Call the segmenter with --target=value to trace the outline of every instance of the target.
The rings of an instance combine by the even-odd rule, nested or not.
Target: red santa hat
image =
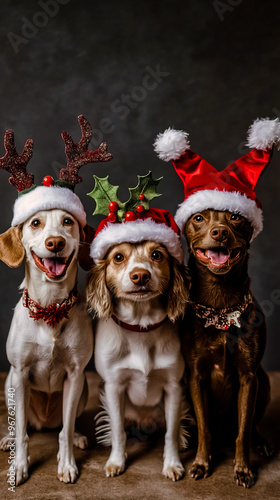
[[[111,222],[108,217],[101,222],[98,227],[93,241],[91,245],[91,250],[90,254],[94,261],[97,262],[104,258],[109,249],[113,246],[125,242],[136,243],[149,240],[157,242],[165,246],[170,254],[181,264],[183,261],[183,252],[180,241],[180,231],[173,217],[169,211],[161,209],[154,209],[150,209],[138,214],[131,220],[125,220],[121,222]]]
[[[264,119],[258,119],[249,127],[247,145],[253,150],[232,163],[220,172],[197,154],[191,151],[187,133],[169,128],[157,136],[154,147],[160,159],[167,161],[171,160],[177,173],[183,181],[184,187],[184,201],[180,204],[175,216],[175,220],[182,232],[187,221],[194,213],[209,209],[223,211],[227,210],[234,213],[239,213],[249,221],[253,229],[252,239],[263,229],[261,204],[256,196],[255,189],[261,175],[271,159],[273,145],[280,145],[280,124],[278,118],[274,120]]]
[[[91,126],[84,116],[80,115],[78,118],[82,133],[82,138],[78,143],[74,143],[70,135],[66,132],[62,132],[62,137],[65,143],[65,150],[67,158],[67,167],[60,170],[60,179],[55,181],[51,176],[46,176],[43,180],[43,185],[37,187],[34,183],[34,175],[26,171],[26,167],[32,156],[33,152],[33,142],[31,139],[27,140],[21,155],[18,155],[14,143],[14,134],[12,130],[7,130],[5,136],[4,142],[6,153],[0,160],[0,169],[7,170],[10,174],[9,182],[18,190],[18,198],[14,205],[14,213],[12,221],[12,226],[19,225],[41,210],[61,209],[70,213],[78,220],[83,228],[86,224],[86,214],[83,206],[78,196],[73,192],[76,184],[83,180],[78,174],[79,168],[83,165],[98,161],[108,161],[112,158],[111,154],[107,153],[107,147],[106,143],[102,143],[96,151],[90,151],[87,149],[92,136]]]
[[[161,179],[154,180],[150,171],[146,176],[138,176],[138,185],[134,188],[130,189],[130,197],[128,201],[123,204],[117,197],[118,186],[114,186],[109,183],[108,178],[99,178],[95,176],[95,186],[93,190],[89,195],[96,201],[96,209],[94,214],[102,214],[107,216],[102,220],[98,227],[93,241],[91,245],[90,255],[96,263],[104,258],[109,249],[114,245],[126,242],[135,243],[150,240],[157,242],[165,246],[170,254],[181,264],[183,261],[183,252],[180,237],[180,231],[171,213],[167,210],[150,208],[149,204],[152,199],[160,195],[156,191],[157,185]]]

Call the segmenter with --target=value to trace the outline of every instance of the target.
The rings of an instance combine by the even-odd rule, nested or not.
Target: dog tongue
[[[225,263],[226,263],[229,258],[229,253],[227,249],[219,249],[217,250],[208,250],[207,253],[207,257],[211,259],[211,263],[217,265],[221,265]]]
[[[45,258],[44,260],[43,258],[43,263],[44,267],[48,270],[48,272],[56,276],[60,276],[64,271],[66,267],[66,264],[63,262],[57,259],[51,259]]]

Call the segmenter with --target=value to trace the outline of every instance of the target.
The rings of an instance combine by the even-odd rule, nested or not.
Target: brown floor
[[[26,483],[18,487],[15,493],[8,491],[7,479],[9,452],[0,452],[0,500],[16,499],[33,500],[70,500],[74,499],[85,500],[112,500],[116,499],[129,500],[163,500],[167,499],[176,500],[186,499],[191,500],[217,500],[240,499],[265,500],[280,499],[280,372],[271,373],[272,399],[262,424],[263,433],[275,446],[277,453],[273,459],[265,460],[252,453],[251,458],[253,469],[257,475],[257,481],[254,487],[249,490],[236,486],[233,480],[233,451],[229,449],[217,452],[214,457],[214,470],[209,478],[195,482],[188,474],[180,481],[175,483],[161,476],[162,460],[162,437],[133,442],[128,445],[128,460],[126,473],[116,478],[106,478],[103,468],[110,449],[98,447],[94,444],[93,419],[98,407],[98,378],[96,374],[88,372],[90,395],[86,411],[79,420],[79,425],[90,438],[92,447],[85,451],[76,449],[75,454],[80,473],[77,483],[65,485],[56,478],[57,431],[51,431],[32,433],[30,437],[30,478]],[[7,413],[4,402],[3,385],[5,374],[0,376],[1,387],[0,400],[0,435],[7,433]],[[195,452],[193,448],[182,454],[182,459],[187,472],[190,468]]]

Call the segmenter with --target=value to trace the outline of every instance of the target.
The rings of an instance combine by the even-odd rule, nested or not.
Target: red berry
[[[108,218],[110,222],[115,222],[117,218],[116,214],[113,212],[109,212],[108,216],[106,217]]]
[[[127,211],[129,212],[126,212],[125,216],[125,220],[128,221],[135,221],[137,218],[135,213],[131,211]]]
[[[111,212],[116,212],[118,209],[118,203],[114,201],[113,201],[109,203],[108,207]]]
[[[139,197],[140,200],[142,200],[146,197],[145,196],[144,194],[140,194]]]
[[[138,213],[142,213],[144,210],[144,209],[143,205],[138,205],[136,209],[136,210]]]
[[[54,179],[50,176],[45,176],[43,179],[43,185],[47,187],[53,186],[54,184]]]

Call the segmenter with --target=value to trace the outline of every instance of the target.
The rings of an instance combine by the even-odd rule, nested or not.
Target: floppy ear
[[[174,259],[173,263],[173,267],[171,263],[171,278],[169,290],[167,296],[167,303],[166,308],[169,319],[173,322],[181,316],[183,317],[186,309],[186,305],[189,299],[190,279],[188,273],[187,267],[183,265],[179,265]]]
[[[23,260],[25,255],[25,250],[23,245],[21,241],[22,231],[21,226],[12,227],[0,236],[0,259],[11,268],[19,267]]]
[[[78,260],[81,267],[86,271],[90,271],[92,268],[94,264],[92,259],[90,256],[90,246],[93,240],[95,233],[95,229],[88,225],[87,225],[83,228],[80,227],[80,247],[78,255]]]
[[[99,319],[109,319],[113,312],[113,305],[111,296],[109,291],[106,285],[106,260],[102,260],[101,262],[94,266],[88,275],[87,279],[86,288],[86,297],[88,306],[90,311],[94,311],[96,315]]]

